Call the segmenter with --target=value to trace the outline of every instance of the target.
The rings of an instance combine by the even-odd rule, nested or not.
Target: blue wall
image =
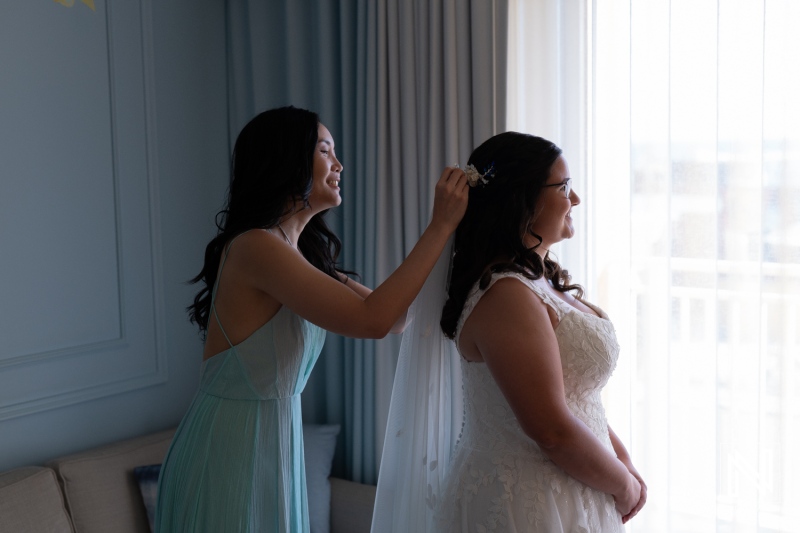
[[[202,346],[194,328],[187,322],[184,310],[196,290],[185,283],[201,266],[204,245],[214,233],[213,216],[220,207],[227,182],[228,149],[224,2],[217,0],[142,0],[10,0],[0,5],[0,277],[0,470],[42,462],[66,453],[173,426],[184,413],[197,385]]]

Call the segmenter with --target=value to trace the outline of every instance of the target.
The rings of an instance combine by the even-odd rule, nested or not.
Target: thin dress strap
[[[224,252],[216,280],[212,289],[211,309],[222,333],[231,348],[233,347],[233,345],[224,329],[218,316],[215,304],[216,295],[224,266],[226,260],[229,252],[234,242],[242,233],[235,236],[227,245]]]

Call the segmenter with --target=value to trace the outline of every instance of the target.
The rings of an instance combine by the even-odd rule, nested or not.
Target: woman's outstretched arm
[[[345,282],[346,286],[361,297],[365,299],[372,293],[372,289],[371,289],[348,277],[340,271],[339,276],[342,281]],[[404,312],[391,328],[390,332],[395,334],[403,332],[407,324],[407,312]]]
[[[234,249],[231,254],[241,254],[236,260],[244,280],[288,307],[304,318],[332,332],[356,338],[382,338],[397,325],[418,293],[441,253],[448,239],[459,223],[466,209],[468,194],[468,185],[463,170],[447,167],[436,184],[432,219],[419,240],[403,263],[381,284],[365,296],[326,275],[307,262],[302,255],[278,236],[266,231],[253,231],[241,236],[246,242]]]

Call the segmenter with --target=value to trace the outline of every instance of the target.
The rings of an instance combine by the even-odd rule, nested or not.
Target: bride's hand
[[[647,499],[647,488],[646,484],[639,473],[631,466],[629,467],[631,474],[640,482],[640,493],[639,500],[631,511],[627,514],[623,515],[623,524],[628,522],[632,518],[640,511],[645,504]]]
[[[626,485],[618,494],[613,494],[617,510],[623,518],[623,523],[630,519],[630,515],[634,510],[638,511],[637,506],[641,499],[642,492],[642,488],[640,483],[634,475],[629,473],[628,479]]]

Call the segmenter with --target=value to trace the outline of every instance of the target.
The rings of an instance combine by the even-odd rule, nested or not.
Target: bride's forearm
[[[608,431],[612,446],[616,455],[624,464],[628,465],[630,462],[630,457],[628,452],[626,448],[622,442],[609,425],[608,427]]]
[[[540,447],[547,456],[567,473],[590,487],[612,495],[619,500],[633,498],[632,492],[636,488],[631,482],[631,475],[627,468],[588,428],[583,422],[573,417],[554,437],[546,442],[539,442]]]

